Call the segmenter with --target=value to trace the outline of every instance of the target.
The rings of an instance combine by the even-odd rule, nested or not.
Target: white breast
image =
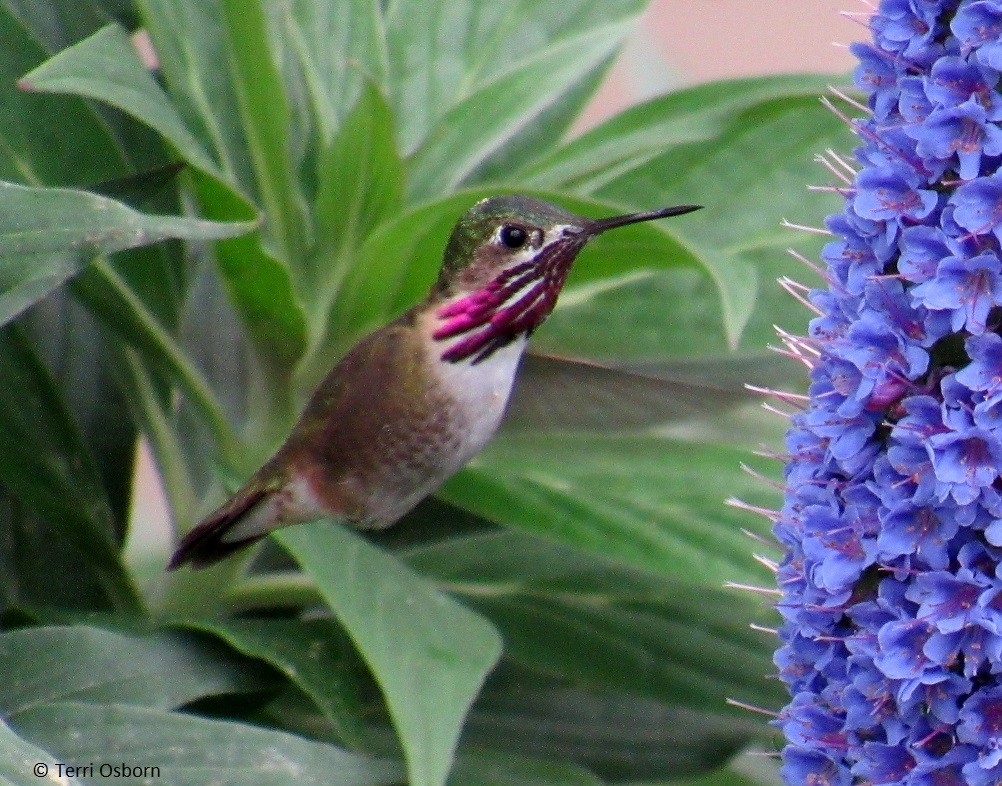
[[[484,447],[494,434],[502,418],[512,389],[516,371],[527,342],[526,337],[521,337],[475,364],[470,360],[455,362],[443,362],[436,357],[441,384],[455,400],[459,411],[464,413],[468,421],[468,428],[463,437],[463,448],[459,456],[457,469],[465,464]],[[432,348],[431,352],[438,352],[438,358],[448,342],[443,342]]]

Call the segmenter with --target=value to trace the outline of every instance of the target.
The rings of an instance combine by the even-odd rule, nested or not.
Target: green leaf
[[[480,752],[459,755],[456,766],[448,781],[448,786],[603,786],[598,779],[584,768],[572,764],[518,756],[511,753],[499,753]]]
[[[781,707],[785,697],[781,689],[767,681],[774,644],[767,636],[748,631],[748,621],[756,616],[752,604],[736,603],[733,595],[703,586],[665,585],[653,597],[607,587],[590,592],[586,582],[570,576],[562,588],[534,587],[504,592],[501,598],[472,597],[467,600],[496,624],[506,640],[511,661],[528,665],[543,673],[564,676],[595,689],[614,689],[695,710],[727,714],[726,699],[734,697],[771,708]]]
[[[470,186],[483,183],[524,183],[513,174],[527,163],[546,155],[561,143],[566,137],[574,135],[574,123],[586,109],[615,60],[615,50],[613,55],[599,63],[579,79],[574,86],[536,115],[464,178],[464,183]]]
[[[119,175],[121,154],[93,111],[79,98],[28,94],[15,86],[21,76],[46,58],[47,52],[29,33],[6,7],[0,7],[0,107],[0,179],[19,181],[31,185],[70,185],[104,180]],[[67,128],[73,128],[72,136],[65,133]],[[52,122],[58,116],[60,123]]]
[[[711,278],[702,269],[678,268],[602,281],[562,293],[554,312],[533,337],[533,349],[564,356],[619,360],[626,363],[680,360],[707,362],[709,358],[726,357],[731,353],[724,331],[719,292]],[[761,353],[764,345],[752,348],[749,344],[748,353]]]
[[[580,78],[603,63],[613,52],[628,28],[620,24],[586,32],[540,49],[534,56],[456,103],[429,131],[428,135],[411,157],[407,187],[409,200],[418,201],[452,190],[481,163],[524,128],[530,121],[558,101]]]
[[[262,358],[280,368],[289,367],[300,357],[306,346],[306,321],[289,267],[273,255],[264,247],[260,233],[236,236],[215,244],[214,251],[226,288]],[[246,219],[254,215],[252,206],[236,192],[213,178],[196,176],[194,180],[203,210],[210,217],[228,218],[238,216]]]
[[[185,217],[146,215],[113,200],[80,191],[65,189],[30,188],[12,183],[0,183],[0,324],[6,323],[76,274],[96,255],[155,243],[168,238],[207,240],[236,236],[253,228],[252,222],[221,223]]]
[[[377,225],[394,215],[402,206],[403,166],[394,142],[392,117],[389,108],[375,86],[367,82],[357,103],[331,143],[321,153],[318,169],[319,188],[314,213],[317,242],[311,253],[308,279],[315,282],[316,293],[311,298],[316,316],[324,321],[340,283],[354,262],[357,249]]]
[[[381,688],[405,753],[410,783],[414,786],[438,786],[445,782],[466,712],[501,652],[501,642],[491,624],[435,590],[434,586],[355,534],[339,526],[322,523],[281,532],[276,536],[317,584],[318,589],[353,640]]]
[[[34,513],[31,508],[12,495],[6,487],[0,485],[0,524],[6,536],[0,541],[0,608],[40,605],[56,605],[81,612],[119,607],[132,610],[138,606],[134,589],[118,564],[114,548],[98,539],[105,536],[82,532],[79,538],[68,540],[64,523],[48,521]],[[52,576],[74,576],[74,582],[52,582]]]
[[[260,203],[266,218],[264,231],[273,245],[275,255],[295,271],[302,263],[306,244],[303,197],[299,189],[290,143],[291,117],[287,94],[272,55],[263,0],[221,0],[222,21],[228,68],[256,181]]]
[[[124,537],[133,477],[133,459],[136,442],[135,426],[129,417],[123,417],[124,405],[114,381],[119,365],[91,316],[65,292],[57,291],[32,308],[19,322],[47,369],[57,394],[71,419],[78,426],[83,446],[92,458],[112,515],[112,537],[119,543]],[[23,605],[46,605],[67,608],[102,608],[110,604],[93,562],[92,544],[84,542],[79,549],[60,533],[60,520],[47,521],[33,514],[25,505],[0,494],[0,529],[7,533],[0,548],[0,575],[0,606]],[[74,582],[52,582],[52,575],[74,575]]]
[[[187,161],[207,172],[219,175],[219,170],[200,143],[188,129],[166,95],[140,60],[137,51],[126,31],[117,25],[108,25],[84,40],[62,51],[23,77],[19,83],[22,88],[34,91],[73,94],[105,102],[120,109],[152,127],[170,141]]]
[[[783,786],[783,781],[779,773],[779,759],[774,752],[768,753],[764,751],[748,751],[736,757],[724,768],[704,776],[678,782],[672,781],[671,786]],[[648,786],[663,786],[660,784],[651,784]]]
[[[230,72],[221,28],[220,0],[139,0],[136,4],[143,18],[143,26],[148,30],[158,57],[161,73],[168,92],[184,124],[219,164],[227,181],[249,198],[256,198],[256,184],[232,81],[220,77]]]
[[[281,37],[296,55],[315,116],[319,120],[322,144],[329,144],[338,126],[358,99],[365,78],[377,85],[384,84],[387,65],[380,4],[374,0],[350,0],[334,3],[311,0],[292,0],[292,2],[272,5],[268,10],[280,16]]]
[[[361,746],[363,735],[361,724],[361,699],[344,654],[337,649],[338,631],[329,622],[321,620],[246,620],[223,621],[184,621],[180,623],[186,627],[200,630],[218,637],[244,655],[261,659],[280,671],[313,700],[324,715],[334,726],[339,738],[356,748]]]
[[[7,724],[5,719],[0,718],[0,785],[5,786],[37,786],[48,773],[48,769],[33,769],[40,763],[47,767],[49,762],[55,763],[56,759],[52,754],[28,742],[13,731]],[[82,786],[81,782],[74,777],[69,777],[64,775],[59,779],[60,786]],[[58,775],[54,767],[53,776]]]
[[[520,668],[502,665],[489,681],[469,717],[464,742],[471,747],[578,764],[612,783],[669,780],[719,769],[760,730],[765,731],[765,724],[757,721],[742,722],[731,716],[721,716],[708,712],[694,712],[627,693],[604,689],[589,689]]]
[[[792,300],[776,286],[762,287],[767,263],[774,265],[778,259],[787,270],[793,265],[784,258],[787,248],[794,246],[809,256],[815,253],[820,240],[782,228],[781,219],[817,226],[820,216],[835,209],[837,199],[832,195],[806,191],[805,182],[812,174],[811,161],[829,147],[843,147],[847,140],[846,127],[815,99],[796,96],[759,103],[733,118],[722,133],[709,140],[676,147],[621,174],[594,192],[595,196],[639,210],[654,204],[699,202],[705,209],[672,223],[672,229],[706,265],[720,291],[728,340],[733,347],[747,326],[751,331],[745,339],[748,346],[759,347],[771,338],[778,300]],[[764,293],[771,296],[761,303],[755,302]],[[753,314],[759,315],[751,325]]]
[[[549,189],[567,188],[580,193],[593,193],[605,183],[624,172],[639,169],[674,146],[715,138],[725,132],[735,116],[757,104],[778,98],[813,97],[823,94],[832,80],[830,76],[796,74],[715,81],[679,90],[629,108],[562,146],[549,148],[548,154],[524,166],[511,177],[534,188]]]
[[[83,550],[88,568],[95,572],[112,605],[125,610],[135,610],[139,604],[135,591],[120,565],[112,539],[114,530],[112,513],[93,460],[50,375],[19,327],[11,325],[0,330],[0,378],[5,382],[0,388],[0,429],[5,435],[5,449],[0,452],[0,478],[9,491],[31,511],[57,529],[61,538]],[[58,549],[60,544],[52,542],[50,549]]]
[[[16,17],[47,51],[51,53],[63,49],[84,38],[114,19],[128,27],[133,27],[134,17],[129,0],[79,0],[69,3],[64,0],[4,0],[4,4],[11,14]]]
[[[402,551],[409,564],[437,579],[496,624],[506,640],[505,661],[594,690],[616,690],[676,707],[745,719],[747,712],[727,707],[726,699],[735,698],[765,707],[781,706],[786,694],[776,682],[765,679],[774,669],[771,660],[774,642],[768,635],[748,629],[749,620],[767,618],[756,604],[691,576],[684,581],[630,568],[620,563],[513,531],[499,530],[458,536]]]
[[[513,525],[580,548],[682,579],[719,587],[725,580],[771,581],[749,558],[753,543],[741,531],[742,527],[768,534],[767,522],[749,521],[749,515],[726,507],[723,500],[731,495],[767,507],[776,505],[775,496],[759,481],[744,474],[739,465],[751,458],[750,452],[725,445],[650,435],[553,434],[512,436],[495,439],[478,459],[447,483],[439,493],[446,499],[492,521]]]
[[[177,342],[150,312],[118,274],[103,259],[98,259],[71,283],[72,291],[104,325],[117,333],[120,339],[141,353],[151,367],[166,370],[203,418],[226,461],[233,461],[232,453],[236,450],[236,438],[222,408],[203,377],[180,348]]]
[[[29,627],[0,634],[0,666],[6,678],[0,689],[0,705],[6,715],[14,715],[39,705],[60,701],[131,704],[166,709],[177,707],[208,695],[238,692],[260,687],[263,676],[221,647],[198,636],[179,632],[156,632],[141,636],[123,634],[84,625]]]
[[[207,782],[223,786],[285,786],[292,783],[321,786],[370,786],[398,784],[402,769],[393,762],[372,759],[288,734],[237,723],[201,718],[191,715],[132,706],[64,702],[40,705],[17,714],[11,719],[18,732],[53,751],[61,762],[84,763],[95,762],[95,775],[100,764],[157,767],[157,773],[147,770],[146,778],[179,786],[204,786]]]
[[[632,20],[644,9],[642,0],[616,0],[599,4],[585,0],[532,0],[528,2],[505,0],[489,3],[455,3],[448,0],[394,0],[386,4],[385,23],[389,69],[388,82],[391,99],[398,120],[402,148],[409,153],[418,148],[451,110],[492,83],[496,84],[525,67],[532,59],[548,60],[553,50],[565,47],[568,41],[577,40],[586,47],[590,39],[597,47],[602,36],[609,52],[628,30]],[[477,118],[484,126],[507,125],[513,117],[491,113]],[[595,61],[584,57],[577,77],[586,78]],[[552,92],[547,75],[542,75],[538,91],[542,96]],[[569,74],[559,77],[569,89],[575,82]]]

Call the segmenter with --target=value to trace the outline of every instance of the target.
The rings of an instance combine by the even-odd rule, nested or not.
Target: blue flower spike
[[[806,295],[815,315],[804,338],[781,333],[787,351],[811,369],[809,395],[793,415],[786,442],[785,495],[781,511],[765,511],[786,554],[776,569],[782,625],[775,663],[792,699],[774,721],[786,735],[782,771],[786,783],[798,786],[1002,786],[1002,90],[1002,0],[882,0],[869,22],[873,41],[851,47],[859,61],[855,84],[867,95],[866,117],[850,122],[860,141],[853,164],[829,152],[828,167],[844,181],[834,189],[845,196],[844,211],[825,222],[832,239],[823,251],[825,286]],[[791,395],[766,390],[790,405]]]

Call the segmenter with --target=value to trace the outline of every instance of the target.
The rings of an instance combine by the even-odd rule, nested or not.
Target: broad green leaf
[[[579,548],[678,578],[718,587],[727,580],[769,581],[749,558],[754,545],[741,530],[745,528],[768,534],[768,524],[724,505],[725,498],[733,496],[767,507],[777,504],[775,496],[762,482],[743,473],[739,464],[752,458],[749,451],[725,445],[650,435],[555,434],[496,438],[468,468],[446,483],[440,493],[446,499],[492,521],[517,526]]]
[[[393,216],[402,206],[403,166],[394,142],[392,114],[375,85],[367,81],[358,101],[332,141],[320,154],[318,177],[319,184],[314,216],[316,243],[311,252],[307,277],[316,291],[310,296],[316,317],[324,321],[340,283],[356,259],[356,250],[377,225]]]
[[[0,718],[0,785],[5,786],[37,786],[49,774],[48,767],[50,761],[54,766],[57,760],[52,754],[28,742],[13,731],[7,724],[5,719]],[[69,777],[64,773],[58,782],[63,786],[81,786],[81,782],[75,777]],[[53,781],[58,774],[57,768],[53,766]],[[45,768],[35,769],[40,764]]]
[[[32,103],[28,111],[17,117],[27,123],[27,133],[36,133],[40,142],[52,139],[53,129],[73,128],[75,133],[68,135],[64,133],[58,143],[39,149],[39,159],[48,158],[50,163],[39,168],[63,167],[65,173],[37,181],[26,179],[27,184],[66,185],[85,185],[132,171],[144,171],[167,163],[167,154],[161,138],[150,129],[112,108],[85,102],[75,97],[71,99],[32,95],[25,98]],[[18,0],[9,0],[6,4],[34,39],[29,49],[32,53],[30,61],[24,63],[20,76],[46,59],[34,55],[39,45],[48,56],[75,43],[115,20],[133,29],[138,25],[129,0],[83,0],[78,3],[68,3],[57,0],[32,0],[29,4]],[[105,169],[98,177],[81,176],[81,172],[91,171],[97,164]],[[50,110],[42,116],[31,119],[39,110],[46,107]],[[4,42],[5,46],[17,46],[14,42]],[[75,118],[83,121],[79,126],[73,123]],[[5,87],[14,88],[16,80]]]
[[[136,435],[134,425],[123,414],[124,404],[116,383],[119,368],[100,328],[89,313],[64,292],[56,292],[34,307],[20,322],[48,370],[61,397],[79,428],[85,444],[93,457],[112,510],[118,536],[122,535],[132,481],[132,466]]]
[[[14,324],[0,330],[0,399],[0,430],[5,436],[5,449],[0,452],[0,481],[26,508],[58,531],[61,541],[70,543],[84,553],[88,568],[93,571],[113,606],[123,610],[135,610],[139,604],[135,591],[118,561],[113,538],[113,515],[93,461],[50,375],[21,329]],[[61,543],[53,542],[49,548],[58,549]]]
[[[617,562],[509,530],[467,534],[402,550],[409,564],[436,579],[494,622],[506,640],[505,661],[597,690],[613,689],[673,706],[744,718],[746,712],[727,707],[726,699],[735,698],[769,708],[781,706],[786,695],[776,681],[765,678],[775,670],[770,660],[775,643],[771,636],[748,629],[749,620],[766,618],[758,603],[742,599],[695,576],[680,580],[634,569]]]
[[[127,0],[78,0],[72,3],[61,0],[3,0],[3,4],[24,26],[50,54],[69,46],[90,35],[99,28],[114,20],[130,28],[134,26],[135,17],[131,2]]]
[[[197,367],[203,370],[205,378],[232,423],[245,423],[254,397],[261,389],[254,372],[258,356],[268,352],[270,344],[255,345],[250,338],[248,325],[235,307],[236,299],[232,296],[215,260],[203,257],[197,261],[182,312],[180,333],[185,353]],[[221,467],[218,450],[196,409],[183,401],[168,436],[176,441],[179,465],[189,468],[192,485],[197,495],[187,509],[174,511],[175,521],[191,526],[199,514],[203,512],[206,493],[217,484]],[[280,296],[274,300],[275,312],[266,311],[268,304],[256,281],[249,276],[239,281],[260,298],[261,315],[257,326],[274,330],[273,339],[282,347],[293,335],[281,335],[280,324],[289,314],[283,310]],[[238,247],[228,249],[227,261],[237,264]],[[252,254],[260,253],[259,246],[250,239],[247,245]],[[204,500],[200,509],[196,503],[197,498]],[[274,312],[275,325],[268,324]],[[206,335],[214,336],[212,341],[203,340]],[[253,460],[249,454],[243,461]],[[289,324],[298,324],[293,318]]]
[[[478,597],[474,589],[466,601],[494,622],[504,636],[510,661],[525,664],[543,673],[566,677],[595,689],[616,689],[694,710],[728,714],[727,699],[734,697],[775,710],[782,706],[786,694],[766,676],[774,670],[770,660],[776,641],[748,629],[748,621],[756,615],[751,603],[736,603],[733,594],[703,586],[666,585],[653,597],[607,588],[592,591],[580,577],[572,577],[561,587],[531,586],[494,597]]]
[[[402,149],[409,153],[417,149],[450,110],[484,88],[523,68],[532,58],[547,59],[552,49],[563,47],[570,40],[588,41],[588,35],[604,36],[610,51],[627,32],[629,23],[644,9],[643,0],[615,0],[599,4],[585,0],[529,0],[500,0],[490,3],[457,3],[446,0],[393,0],[385,5],[385,22],[389,69],[388,82],[392,104],[398,119]],[[508,123],[512,118],[488,115],[478,118],[483,124]],[[587,78],[591,67],[582,61],[579,78]],[[546,76],[539,85],[540,94],[550,92]]]
[[[5,486],[0,485],[0,526],[5,534],[0,544],[0,607],[7,609],[15,607],[56,605],[81,612],[118,607],[133,609],[137,604],[134,587],[130,586],[120,567],[114,564],[118,557],[114,548],[100,540],[103,534],[80,533],[81,537],[73,540],[67,539],[64,524],[43,519],[11,493]],[[53,581],[53,576],[74,576],[73,582]]]
[[[48,57],[46,51],[22,26],[7,7],[0,7],[0,149],[0,179],[18,181],[30,185],[73,185],[103,180],[120,174],[120,153],[94,113],[79,98],[28,94],[16,87],[17,79]],[[67,128],[73,128],[73,135],[64,133]],[[52,122],[57,116],[61,122]]]
[[[736,757],[724,768],[704,776],[676,782],[672,781],[671,786],[783,786],[783,781],[779,774],[780,761],[776,752],[758,751],[747,751]],[[660,784],[636,784],[636,786],[668,786]]]
[[[299,61],[303,80],[320,127],[322,144],[329,144],[338,126],[359,97],[365,77],[379,85],[384,85],[387,66],[380,5],[376,0],[349,0],[337,3],[312,0],[293,0],[282,4],[271,4],[269,11],[275,14],[282,37]]]
[[[112,536],[118,543],[124,538],[133,478],[133,461],[137,431],[130,418],[122,414],[127,410],[116,383],[120,366],[94,319],[64,291],[56,291],[35,306],[19,321],[51,376],[52,382],[68,413],[79,428],[83,444],[92,457],[112,515]],[[81,543],[82,551],[59,534],[60,521],[45,521],[4,494],[4,503],[0,508],[0,528],[8,534],[0,548],[3,580],[0,584],[1,605],[44,605],[83,609],[107,607],[108,600],[92,562],[90,543]],[[73,583],[50,581],[52,575],[74,575]]]
[[[487,674],[500,656],[502,642],[489,622],[437,591],[433,585],[360,537],[339,526],[322,523],[283,531],[276,536],[303,567],[351,637],[382,690],[407,760],[409,782],[414,786],[439,786],[445,782],[466,713]]]
[[[185,126],[218,163],[228,183],[247,198],[261,205],[250,142],[243,126],[244,118],[231,64],[221,0],[137,0],[138,7],[157,53],[166,89]],[[259,111],[271,104],[268,99]]]
[[[672,780],[718,769],[755,736],[768,730],[764,722],[754,719],[742,722],[733,716],[714,715],[712,711],[697,712],[610,689],[589,689],[524,669],[502,665],[488,683],[469,717],[464,743],[475,749],[487,748],[495,752],[510,751],[522,756],[569,762],[585,767],[611,783]]]
[[[615,60],[615,49],[613,55],[599,63],[579,79],[576,84],[531,119],[463,179],[464,183],[470,186],[482,183],[524,183],[513,174],[528,163],[548,154],[566,137],[573,134],[573,125],[589,104]]]
[[[225,461],[233,461],[232,453],[236,450],[236,438],[222,408],[201,373],[184,353],[175,339],[145,306],[116,271],[101,259],[96,261],[71,283],[72,291],[104,325],[116,333],[119,339],[142,354],[150,367],[167,373],[197,410],[210,430]]]
[[[512,177],[532,187],[546,189],[567,188],[580,193],[593,193],[609,180],[626,171],[637,169],[676,145],[714,138],[723,133],[737,114],[763,101],[807,96],[814,97],[823,94],[831,80],[830,76],[796,74],[715,81],[679,90],[631,107],[562,146],[551,148],[546,155],[523,166]]]
[[[238,692],[261,687],[263,675],[251,668],[251,662],[238,658],[214,643],[195,635],[178,632],[155,632],[145,635],[128,635],[85,625],[29,627],[0,634],[0,669],[6,675],[0,690],[0,705],[5,715],[10,716],[37,706],[59,701],[130,704],[165,709],[177,707],[208,695]]]
[[[80,191],[65,189],[30,188],[12,183],[0,183],[0,324],[6,323],[76,274],[96,255],[155,243],[168,238],[208,240],[235,236],[249,231],[254,225],[250,222],[221,223],[185,217],[146,215],[113,200]]]
[[[40,705],[15,715],[11,720],[15,730],[58,755],[59,761],[138,765],[159,768],[158,772],[147,771],[146,778],[178,786],[203,786],[209,782],[221,786],[286,786],[291,783],[321,786],[389,786],[400,782],[401,768],[396,763],[369,758],[329,745],[277,731],[226,721],[212,720],[192,715],[131,706],[61,702]]]
[[[612,278],[582,287],[565,287],[554,312],[533,336],[533,348],[538,351],[567,356],[618,360],[622,362],[655,362],[660,359],[675,359],[705,362],[707,358],[727,356],[731,353],[724,330],[720,295],[712,279],[702,269],[683,268]],[[749,352],[762,351],[764,345],[755,347],[749,344]]]
[[[595,192],[595,196],[638,209],[651,205],[695,202],[706,205],[705,209],[672,223],[672,229],[708,267],[721,294],[728,340],[734,346],[746,327],[754,331],[746,339],[750,347],[765,344],[775,318],[773,306],[784,294],[759,272],[769,260],[779,260],[787,270],[792,264],[785,257],[787,247],[796,247],[810,255],[817,253],[818,239],[782,228],[781,219],[817,226],[822,215],[835,209],[833,195],[808,192],[804,181],[817,171],[823,180],[829,179],[811,165],[814,156],[831,147],[843,147],[847,141],[845,126],[813,98],[794,97],[763,102],[732,118],[723,132],[709,140],[676,147],[611,180]],[[765,293],[770,299],[757,306],[756,300]],[[760,322],[749,326],[753,313],[758,313]]]
[[[258,359],[280,370],[288,369],[299,359],[306,347],[307,339],[306,318],[296,290],[291,269],[267,249],[260,231],[249,235],[235,236],[214,245],[213,250],[225,288],[242,320],[258,354]],[[193,178],[202,210],[209,217],[227,221],[233,218],[249,219],[255,215],[254,208],[239,193],[213,178],[196,174]]]
[[[479,752],[460,755],[448,782],[448,786],[602,786],[601,781],[583,767],[567,763],[518,756],[511,753],[497,753]]]
[[[411,157],[407,187],[409,199],[414,202],[430,198],[453,189],[480,164],[573,87],[580,77],[601,65],[616,48],[626,29],[622,24],[609,28],[600,28],[550,45],[457,103],[430,129],[426,138]]]
[[[264,232],[276,256],[296,271],[302,263],[307,242],[303,200],[295,175],[291,146],[291,113],[286,92],[271,51],[263,0],[220,0],[229,78],[232,82],[243,129],[256,180],[260,204],[265,216]]]
[[[141,62],[128,34],[119,25],[108,25],[81,42],[64,50],[23,77],[19,84],[27,90],[71,94],[102,101],[118,108],[152,127],[170,141],[188,162],[210,173],[219,174],[219,170],[198,140],[192,135],[150,72]]]
[[[360,747],[363,736],[361,725],[361,699],[346,657],[337,647],[339,635],[335,627],[324,620],[264,620],[245,619],[224,621],[184,621],[180,624],[217,636],[238,651],[247,656],[261,659],[280,671],[312,699],[335,728],[340,738],[354,747]]]

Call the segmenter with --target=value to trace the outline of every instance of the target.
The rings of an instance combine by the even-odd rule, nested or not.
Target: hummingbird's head
[[[481,200],[463,215],[454,228],[446,249],[435,291],[445,302],[436,310],[438,325],[432,337],[447,344],[441,358],[452,363],[470,359],[475,364],[520,337],[530,335],[551,313],[574,260],[587,241],[610,228],[691,212],[699,207],[686,205],[598,220],[583,218],[545,201],[518,195],[503,195]]]

